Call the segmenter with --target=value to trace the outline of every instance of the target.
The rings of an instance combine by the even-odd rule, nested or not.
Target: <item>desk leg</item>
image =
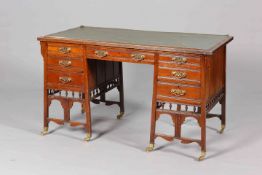
[[[42,135],[46,135],[48,132],[49,120],[48,122],[49,114],[49,108],[51,101],[51,99],[50,101],[48,97],[49,93],[49,89],[48,91],[46,84],[47,84],[47,57],[48,59],[47,54],[47,42],[42,42],[41,40],[40,44],[41,42],[41,53],[44,59],[44,68],[43,66],[44,70],[44,95],[43,93],[44,97],[44,127],[42,132],[41,133]]]
[[[221,129],[219,131],[220,134],[222,134],[225,128],[226,120],[226,96],[224,95],[225,96],[221,99],[220,104],[221,102],[221,119],[220,117],[221,121]]]
[[[155,58],[154,71],[153,90],[152,105],[151,117],[151,121],[150,138],[150,143],[148,147],[146,149],[147,152],[153,151],[154,147],[155,139],[155,131],[157,115],[156,114],[157,100],[156,102],[157,88],[157,84],[158,68],[158,59],[159,55],[157,54],[155,54]]]
[[[46,135],[48,133],[49,121],[48,122],[49,114],[49,110],[50,102],[52,101],[49,101],[48,96],[48,89],[44,88],[44,127],[42,132],[41,133],[42,135]]]
[[[119,68],[120,72],[119,70],[120,80],[120,84],[118,88],[119,92],[120,100],[120,112],[118,116],[117,114],[117,119],[121,119],[124,114],[125,111],[124,106],[124,92],[123,77],[123,69],[122,62],[120,62],[119,64]]]
[[[84,104],[85,105],[86,119],[86,128],[87,132],[86,134],[85,141],[90,141],[92,134],[91,119],[91,112],[90,105],[90,101],[88,97],[89,95],[84,96],[86,97]]]
[[[223,53],[223,60],[224,64],[222,65],[224,65],[223,70],[223,75],[224,91],[224,95],[222,99],[220,100],[221,108],[221,119],[220,117],[221,123],[221,128],[219,132],[220,133],[222,134],[225,128],[226,122],[226,47],[223,49],[225,49]]]
[[[201,148],[201,153],[198,159],[199,159],[199,161],[203,160],[205,158],[206,154],[206,113],[207,115],[206,110],[206,105],[202,105],[204,106],[201,106],[201,114],[200,119],[201,135],[201,140],[200,144]]]
[[[86,132],[87,130],[86,136],[84,140],[89,142],[92,136],[92,132],[91,119],[91,113],[90,102],[90,98],[89,81],[89,71],[88,60],[85,58],[83,58],[84,64],[84,72],[85,78],[84,83],[85,81],[84,92],[84,106],[86,117]],[[82,55],[86,55],[85,53]]]

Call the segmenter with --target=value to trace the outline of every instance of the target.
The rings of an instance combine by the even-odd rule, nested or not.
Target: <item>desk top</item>
[[[60,32],[48,35],[42,37],[38,37],[38,40],[43,41],[52,41],[76,43],[92,44],[105,46],[122,47],[140,49],[144,49],[164,51],[170,51],[203,54],[209,55],[213,53],[216,49],[225,44],[231,41],[233,37],[226,35],[197,34],[189,33],[166,32],[148,31],[134,30],[126,29],[104,28],[82,26],[74,28]]]

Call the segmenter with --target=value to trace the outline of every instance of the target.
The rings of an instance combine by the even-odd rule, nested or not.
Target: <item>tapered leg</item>
[[[46,135],[48,132],[49,123],[48,119],[49,115],[49,107],[50,103],[48,99],[48,90],[46,89],[44,89],[44,127],[42,132],[41,133],[42,135]]]
[[[199,161],[203,160],[205,158],[206,152],[206,109],[204,105],[202,108],[201,106],[201,114],[200,118],[201,128],[201,155],[199,157]]]
[[[124,114],[125,111],[124,106],[124,92],[123,77],[123,71],[122,62],[119,63],[120,77],[120,85],[118,89],[119,90],[120,102],[120,112],[118,116],[117,114],[117,119],[121,119]]]

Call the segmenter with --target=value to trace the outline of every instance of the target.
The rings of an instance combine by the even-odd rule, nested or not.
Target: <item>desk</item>
[[[122,62],[127,62],[141,64],[149,64],[154,66],[154,73],[151,120],[150,143],[146,150],[152,152],[157,136],[169,141],[177,139],[186,144],[194,142],[198,143],[201,148],[201,154],[199,160],[204,159],[206,151],[206,119],[216,117],[221,120],[221,126],[220,133],[222,133],[225,127],[226,113],[226,45],[234,38],[226,35],[189,34],[185,33],[143,31],[123,29],[101,28],[82,26],[38,38],[41,45],[41,51],[44,62],[44,127],[43,134],[47,134],[49,122],[54,122],[61,125],[66,122],[73,126],[78,126],[83,125],[87,132],[85,140],[89,142],[92,132],[90,102],[97,103],[103,102],[107,105],[117,104],[120,108],[120,112],[117,118],[120,119],[124,114],[124,95],[122,66]],[[192,139],[181,136],[181,126],[187,117],[191,117],[197,120],[200,127],[201,133],[200,139]],[[175,127],[174,131],[174,135],[159,134],[155,132],[156,122],[162,114],[168,114],[171,118]],[[86,124],[70,120],[70,110],[74,102],[78,102],[82,104],[82,112],[86,112]],[[49,116],[49,106],[53,100],[59,100],[64,110],[64,119],[53,118]],[[106,98],[106,93],[115,88],[119,90],[120,101],[108,101]],[[217,103],[221,104],[221,114],[210,114],[209,112]]]

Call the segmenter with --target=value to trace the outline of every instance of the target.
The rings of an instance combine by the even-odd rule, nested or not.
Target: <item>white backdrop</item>
[[[130,125],[133,134],[128,134],[132,144],[137,143],[138,150],[131,146],[120,147],[112,154],[105,151],[102,142],[109,140],[111,147],[117,146],[121,139],[115,142],[109,139],[117,137],[116,135],[103,136],[94,141],[96,145],[84,161],[89,161],[88,156],[94,156],[90,163],[94,169],[88,169],[95,174],[113,174],[122,174],[128,172],[122,167],[117,172],[113,169],[118,167],[117,162],[121,162],[126,169],[131,168],[123,162],[115,160],[115,164],[110,165],[111,157],[118,156],[119,150],[121,154],[131,153],[127,156],[134,157],[134,162],[127,160],[139,170],[134,169],[130,172],[158,173],[166,171],[170,173],[193,171],[197,174],[208,170],[214,174],[225,174],[226,170],[230,173],[256,174],[261,167],[262,156],[261,152],[262,140],[260,135],[262,131],[261,106],[262,95],[261,70],[262,24],[262,14],[261,9],[262,1],[258,0],[158,0],[37,0],[0,0],[0,115],[0,137],[4,139],[0,143],[3,147],[0,160],[0,172],[10,170],[14,174],[35,174],[39,168],[44,175],[49,170],[44,168],[43,160],[29,155],[32,151],[32,147],[37,146],[40,150],[34,149],[35,154],[44,153],[49,153],[54,147],[58,149],[56,139],[67,146],[69,153],[72,145],[66,145],[72,142],[72,138],[63,139],[55,134],[40,141],[37,134],[42,126],[42,98],[43,70],[39,44],[36,38],[39,36],[82,25],[91,26],[125,28],[144,30],[221,34],[228,34],[234,36],[234,40],[228,45],[227,80],[228,90],[228,135],[217,138],[215,146],[222,139],[220,147],[216,147],[213,152],[226,150],[219,156],[214,156],[200,165],[184,155],[189,150],[184,147],[170,146],[183,151],[182,156],[173,152],[168,154],[161,154],[161,150],[153,154],[159,157],[146,157],[141,152],[148,142],[149,130],[149,121],[151,100],[153,70],[151,66],[143,65],[124,64],[124,71],[127,111],[143,110],[138,108],[139,104],[145,103],[147,108],[141,116],[137,113],[128,116],[127,120],[136,120],[139,115],[145,123],[137,123],[136,127]],[[155,161],[159,161],[161,157],[160,161],[171,160],[181,164],[175,169],[171,169],[160,163],[158,171],[151,163]],[[16,135],[21,133],[21,138],[25,137],[33,142],[33,146],[21,141],[17,145],[22,147],[9,147],[16,144],[16,140],[9,138]],[[67,162],[63,165],[57,167],[66,169],[65,174],[71,172],[69,168],[72,162]],[[87,172],[82,163],[72,166],[79,169],[79,173]],[[94,159],[103,163],[104,171],[92,163]],[[49,143],[53,146],[46,150],[39,145],[39,141],[42,144]],[[63,152],[53,152],[62,157],[60,161],[66,161],[66,157]],[[34,164],[32,172],[25,169],[19,172],[19,168],[29,167]],[[78,141],[73,146],[76,152],[80,150]],[[14,160],[20,160],[19,164],[8,164]],[[212,142],[208,144],[208,152],[210,144],[212,153]],[[191,169],[186,167],[192,162]],[[221,171],[214,171],[216,166]],[[149,115],[143,120],[144,114]],[[136,140],[140,135],[140,142]],[[70,131],[64,135],[69,133],[78,134]],[[29,154],[23,155],[27,150]],[[46,158],[49,162],[49,157],[41,156]],[[6,138],[5,133],[10,133]],[[79,151],[78,156],[83,155]],[[54,161],[57,157],[52,157]],[[135,160],[137,156],[140,160]],[[132,100],[134,105],[130,104]]]
[[[0,13],[0,62],[1,88],[9,88],[40,89],[42,86],[42,62],[39,49],[39,44],[35,37],[82,25],[125,28],[148,30],[183,32],[227,34],[233,35],[236,39],[229,46],[229,72],[230,66],[237,67],[241,65],[252,66],[252,70],[260,71],[258,66],[261,60],[259,56],[262,44],[262,24],[261,1],[257,0],[221,0],[217,1],[203,0],[186,0],[182,1],[178,0],[110,0],[45,0],[41,1],[31,0],[11,0],[5,1],[1,0]],[[129,73],[128,66],[126,72]],[[249,68],[242,70],[245,71]]]

